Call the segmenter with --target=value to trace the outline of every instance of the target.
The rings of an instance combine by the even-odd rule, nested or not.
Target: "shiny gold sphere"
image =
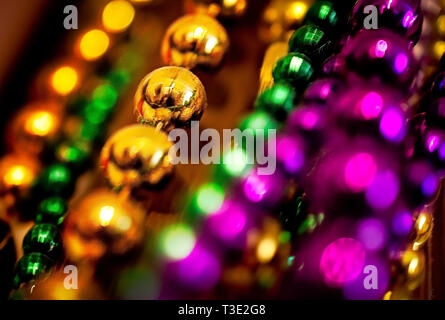
[[[259,30],[261,39],[266,42],[271,43],[277,41],[287,41],[292,32],[296,29],[301,26],[304,20],[307,10],[311,7],[314,2],[313,0],[272,0],[263,13],[262,19]]]
[[[144,211],[133,203],[127,198],[107,190],[96,190],[88,195],[71,210],[66,220],[66,226],[63,232],[63,239],[67,255],[69,259],[75,262],[80,261],[96,261],[106,254],[111,255],[121,255],[126,253],[140,244],[144,234]]]
[[[426,261],[424,253],[420,251],[406,250],[402,255],[401,260],[401,264],[405,271],[406,281],[407,288],[410,290],[414,290],[420,285],[424,278],[425,274]]]
[[[413,242],[412,249],[417,250],[421,248],[428,240],[431,236],[433,229],[433,215],[432,208],[428,207],[424,207],[419,213],[414,226],[415,232],[415,238]]]
[[[197,13],[210,15],[215,17],[221,15],[227,17],[233,17],[242,16],[245,12],[247,8],[247,0],[185,0],[185,11],[190,14],[194,14]]]
[[[135,96],[135,107],[138,117],[138,121],[168,132],[176,127],[182,127],[188,124],[193,120],[199,120],[207,106],[207,99],[204,87],[200,80],[190,71],[184,68],[170,66],[172,67],[163,67],[155,70],[146,76],[140,83]]]
[[[202,66],[215,67],[220,64],[229,46],[229,39],[225,29],[217,20],[207,15],[201,14],[193,14],[184,16],[175,21],[168,29],[163,39],[161,47],[161,53],[164,63],[170,65],[179,66],[191,69],[197,66]]]
[[[29,105],[19,111],[12,120],[11,127],[7,136],[9,146],[16,152],[31,154],[35,155],[41,153],[46,145],[53,140],[56,136],[60,127],[62,114],[61,107],[59,104],[51,102],[41,102]]]
[[[141,125],[131,125],[119,130],[109,138],[102,150],[100,158],[100,165],[104,172],[107,179],[112,186],[118,189],[125,187],[133,188],[145,185],[155,186],[172,173],[173,167],[168,153],[173,144],[168,140],[167,134],[152,127]]]

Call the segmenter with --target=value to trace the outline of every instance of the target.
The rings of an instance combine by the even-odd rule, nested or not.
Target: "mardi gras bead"
[[[14,273],[14,287],[17,288],[23,283],[26,283],[48,272],[53,264],[53,261],[44,254],[40,253],[33,252],[33,253],[26,254],[17,262]]]
[[[187,13],[198,13],[210,15],[214,17],[221,15],[227,17],[240,16],[244,14],[247,8],[247,0],[186,0],[184,5]]]
[[[420,1],[416,0],[411,1],[401,0],[392,1],[389,6],[387,0],[360,0],[354,8],[351,19],[353,30],[357,31],[365,28],[365,19],[370,12],[366,13],[365,8],[370,5],[377,7],[378,17],[377,15],[378,28],[388,28],[398,33],[411,41],[411,46],[415,45],[419,39],[422,30],[423,14],[419,9]]]
[[[102,150],[100,158],[100,165],[108,181],[114,188],[131,187],[138,187],[142,185],[156,186],[171,174],[173,167],[170,156],[168,154],[172,144],[165,133],[148,126],[138,125],[131,125],[119,130],[108,139]]]
[[[273,71],[273,76],[276,83],[282,81],[290,84],[294,86],[297,92],[301,92],[305,90],[314,76],[315,71],[311,62],[305,55],[298,53],[290,53],[278,61]]]
[[[8,143],[11,149],[15,150],[18,152],[32,154],[40,154],[50,141],[54,139],[57,133],[61,123],[61,108],[58,104],[51,102],[42,102],[34,104],[28,106],[17,114],[12,122],[10,131],[8,137]]]
[[[35,221],[38,223],[50,223],[56,225],[61,225],[64,219],[65,214],[67,210],[67,202],[59,197],[51,197],[43,200],[39,205]]]
[[[416,208],[423,204],[423,205],[432,199],[433,199],[437,192],[439,185],[439,179],[433,167],[427,160],[419,159],[412,159],[406,164],[404,177],[404,183],[402,184],[407,201],[411,208]]]
[[[420,251],[416,251],[408,249],[401,254],[400,262],[402,267],[404,271],[403,275],[407,282],[406,283],[408,290],[415,290],[421,283],[425,275],[425,271],[426,263],[425,254]]]
[[[329,1],[317,1],[308,11],[305,20],[305,24],[311,24],[316,25],[322,28],[325,32],[332,33],[338,30],[339,20],[339,15],[333,3]]]
[[[174,22],[167,31],[162,41],[161,50],[162,59],[166,64],[183,67],[190,69],[199,66],[217,67],[220,64],[229,46],[229,39],[225,29],[218,21],[209,16],[200,14],[190,15],[182,17]]]
[[[420,249],[428,240],[432,236],[433,226],[434,225],[432,207],[427,206],[420,211],[418,215],[414,226],[415,234],[415,238],[413,242],[412,249],[416,251]]]
[[[436,98],[434,99],[445,97],[445,72],[441,72],[435,77],[431,91],[432,98]]]
[[[67,166],[62,164],[56,163],[46,168],[33,186],[33,191],[44,196],[54,195],[64,197],[69,197],[73,191],[75,186],[75,182],[71,170]]]
[[[308,57],[313,61],[320,62],[327,57],[328,50],[330,49],[331,43],[322,29],[314,25],[306,25],[296,30],[289,41],[289,52],[299,52],[306,55]]]
[[[417,61],[408,47],[408,40],[393,32],[386,29],[378,30],[362,30],[357,35],[350,39],[345,46],[344,51],[346,58],[346,62],[348,67],[366,77],[379,76],[381,80],[387,82],[389,85],[398,86],[405,88],[411,85],[417,72]]]
[[[285,40],[287,41],[291,31],[299,27],[303,22],[303,20],[308,10],[312,5],[314,1],[312,0],[272,0],[263,12],[260,28],[260,35],[262,39],[267,42],[272,43],[276,41]]]
[[[113,255],[121,255],[128,252],[140,243],[144,232],[143,226],[144,216],[144,212],[131,201],[113,192],[105,190],[96,190],[88,195],[75,206],[67,217],[66,222],[66,227],[62,235],[66,249],[66,253],[69,258],[75,261],[83,260],[92,261],[99,259],[106,253]]]
[[[340,78],[344,77],[347,73],[347,69],[344,57],[341,55],[337,54],[330,57],[324,62],[322,68],[321,73],[321,77],[336,77]]]
[[[277,83],[272,87],[261,94],[258,98],[255,105],[258,109],[267,111],[276,117],[280,120],[282,120],[286,118],[289,112],[294,108],[295,92],[293,88],[289,85]]]
[[[44,223],[42,224],[36,224],[25,236],[23,243],[23,249],[25,254],[35,252],[39,252],[45,255],[54,260],[60,257],[62,250],[61,238],[58,229],[55,225],[51,224]]]
[[[164,130],[169,131],[177,127],[181,127],[187,125],[191,121],[200,119],[207,105],[207,99],[204,87],[199,79],[191,72],[186,69],[178,67],[164,67],[156,70],[147,75],[141,82],[138,87],[135,97],[135,106],[139,121]]]
[[[0,181],[0,193],[4,193],[16,190],[19,194],[24,195],[28,192],[32,184],[36,178],[40,169],[40,165],[33,157],[29,157],[23,154],[11,154],[4,157],[0,160],[0,176],[2,177]]]

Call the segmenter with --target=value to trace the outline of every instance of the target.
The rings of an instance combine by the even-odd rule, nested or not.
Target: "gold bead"
[[[76,262],[81,261],[96,261],[106,254],[111,255],[121,255],[126,253],[135,248],[142,240],[144,233],[144,219],[145,215],[142,209],[137,206],[127,198],[110,191],[101,189],[89,194],[74,207],[67,216],[66,223],[63,234],[63,239],[67,255],[69,259]]]
[[[414,290],[420,285],[424,278],[425,272],[425,257],[424,253],[420,251],[416,251],[408,249],[402,255],[401,260],[401,264],[405,271],[406,281],[406,285],[409,290]]]
[[[194,14],[182,17],[175,21],[168,29],[163,39],[161,47],[161,53],[164,63],[176,66],[180,66],[191,69],[197,66],[202,66],[215,67],[219,65],[223,58],[229,46],[229,39],[225,29],[218,21],[211,17],[203,14]]]
[[[269,43],[282,40],[286,41],[288,40],[289,32],[298,28],[303,22],[307,11],[312,5],[314,1],[312,0],[272,0],[264,11],[260,28],[260,36],[264,41]]]
[[[121,129],[111,136],[103,147],[100,158],[100,165],[104,172],[107,179],[112,186],[118,189],[125,187],[133,188],[145,185],[154,186],[158,184],[171,174],[173,167],[171,160],[168,154],[172,144],[165,133],[152,127],[141,125],[131,125]]]
[[[13,190],[18,191],[19,194],[23,196],[28,192],[40,169],[40,165],[34,157],[31,157],[24,154],[11,154],[0,159],[0,193],[2,194],[10,192]]]
[[[8,137],[8,143],[13,150],[22,153],[26,153],[35,155],[41,153],[46,145],[56,137],[61,124],[61,119],[62,113],[60,105],[52,102],[40,102],[27,106],[16,114],[12,122]]]
[[[242,16],[245,12],[247,8],[247,0],[185,0],[185,11],[190,14],[198,13],[205,14],[215,17],[221,15],[227,17],[233,17]]]
[[[155,70],[146,76],[140,83],[136,92],[135,99],[135,107],[138,117],[138,121],[168,132],[176,127],[181,127],[187,125],[193,120],[199,120],[207,106],[207,99],[204,87],[200,80],[190,71],[184,68],[171,66],[172,67],[163,67]]]
[[[415,232],[416,232],[412,247],[413,250],[417,250],[423,246],[427,242],[430,237],[432,233],[433,227],[433,214],[430,207],[424,207],[420,212],[416,220],[415,227]]]

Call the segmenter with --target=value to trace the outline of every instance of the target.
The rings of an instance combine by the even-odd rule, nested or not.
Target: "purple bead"
[[[331,78],[321,79],[316,81],[312,83],[306,91],[303,98],[303,102],[307,102],[326,103],[332,96],[341,86],[342,82],[339,80]]]
[[[326,60],[325,61],[322,67],[321,73],[321,77],[344,77],[347,72],[347,70],[345,60],[343,56],[338,54],[337,55],[333,55]]]
[[[435,77],[432,88],[431,94],[434,99],[441,98],[445,97],[445,72],[441,72]]]
[[[364,29],[364,23],[365,19],[369,14],[364,12],[365,7],[372,5],[378,7],[378,28],[387,28],[398,33],[411,41],[410,45],[413,46],[417,43],[420,37],[422,28],[423,15],[419,7],[420,3],[420,0],[359,0],[354,9],[351,18],[353,30],[356,31]]]
[[[347,43],[344,49],[347,66],[352,70],[365,77],[379,76],[381,80],[387,82],[387,84],[402,87],[405,91],[412,84],[418,70],[418,63],[408,46],[408,41],[399,35],[386,29],[372,31],[370,30],[363,30],[359,32],[352,38]]]
[[[439,186],[439,178],[431,164],[426,160],[415,159],[411,161],[406,165],[404,175],[404,181],[402,185],[404,189],[403,193],[406,198],[407,202],[412,208],[416,208],[427,203],[435,196]]]

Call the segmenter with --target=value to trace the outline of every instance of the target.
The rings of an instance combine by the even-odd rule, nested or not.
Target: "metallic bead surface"
[[[165,179],[172,173],[173,167],[170,157],[168,154],[172,144],[165,133],[148,126],[140,125],[131,125],[119,130],[109,138],[102,150],[100,160],[100,165],[109,183],[115,188],[119,189],[125,187],[131,188],[146,185],[155,186]]]
[[[226,31],[222,25],[216,20],[209,16],[201,14],[195,14],[193,15],[187,15],[175,21],[168,29],[163,39],[161,47],[161,55],[164,63],[171,65],[184,67],[190,69],[199,66],[215,67],[220,64],[229,46],[229,39]]]
[[[184,5],[186,13],[193,14],[198,13],[205,14],[216,17],[220,15],[226,17],[234,17],[241,16],[245,13],[247,8],[248,2],[247,0],[200,0],[186,0]]]
[[[138,121],[163,130],[168,132],[176,127],[182,127],[194,120],[199,120],[207,106],[207,96],[203,85],[199,79],[191,72],[184,68],[170,66],[172,67],[163,67],[155,70],[146,76],[140,83],[135,96],[135,107],[138,118]]]

